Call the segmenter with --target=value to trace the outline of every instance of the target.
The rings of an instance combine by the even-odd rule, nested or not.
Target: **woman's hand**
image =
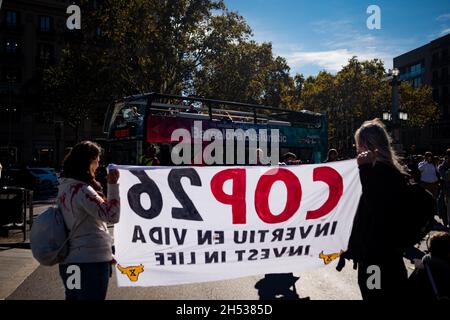
[[[357,159],[358,166],[365,164],[370,164],[374,165],[376,161],[377,155],[377,150],[376,150],[373,152],[369,150],[368,151],[364,151],[358,154]]]
[[[109,171],[107,177],[107,183],[110,184],[116,184],[119,178],[119,171],[117,169],[113,169]]]

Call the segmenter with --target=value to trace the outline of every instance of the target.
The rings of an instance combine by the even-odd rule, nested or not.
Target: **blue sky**
[[[394,0],[388,1],[334,0],[224,0],[228,9],[239,12],[245,19],[253,30],[254,38],[257,42],[272,42],[274,53],[287,59],[292,75],[298,72],[306,76],[315,75],[322,69],[335,73],[355,54],[361,60],[379,58],[383,60],[387,69],[392,67],[392,61],[394,57],[427,43],[450,32],[450,0],[418,0],[406,1]],[[370,15],[366,12],[369,5],[378,5],[381,11],[381,30],[368,30],[366,23]]]

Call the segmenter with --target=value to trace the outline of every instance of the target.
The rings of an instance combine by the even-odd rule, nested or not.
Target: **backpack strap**
[[[429,279],[435,295],[438,300],[440,299],[439,293],[430,268],[427,261],[424,261],[423,264],[427,273]]]

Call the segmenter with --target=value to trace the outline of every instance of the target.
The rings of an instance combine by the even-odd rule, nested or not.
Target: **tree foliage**
[[[45,92],[49,106],[63,116],[70,125],[77,129],[86,117],[92,117],[101,123],[107,104],[124,96],[148,92],[158,92],[174,94],[190,94],[227,100],[256,103],[297,110],[304,109],[328,114],[330,143],[337,144],[352,135],[355,128],[365,120],[381,116],[382,112],[390,109],[391,99],[391,85],[386,79],[385,67],[380,60],[360,61],[354,56],[336,75],[323,71],[316,76],[305,79],[302,74],[290,75],[290,69],[286,60],[273,54],[271,43],[258,43],[251,39],[253,33],[241,15],[228,10],[222,0],[105,0],[101,6],[94,6],[96,2],[82,0],[82,24],[81,37],[69,37],[58,64],[46,69],[44,74]],[[410,116],[409,125],[419,126],[436,119],[437,109],[432,100],[431,89],[426,86],[416,89],[402,83],[400,90],[400,105]]]

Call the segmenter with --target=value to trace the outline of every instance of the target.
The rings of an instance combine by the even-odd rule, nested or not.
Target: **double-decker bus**
[[[105,118],[104,130],[107,135],[105,150],[105,160],[109,163],[132,165],[140,165],[144,152],[149,145],[155,146],[161,165],[174,166],[171,155],[172,148],[180,142],[172,140],[172,135],[175,129],[185,129],[195,135],[196,127],[201,126],[201,130],[218,129],[224,132],[231,129],[256,130],[267,129],[269,136],[271,130],[278,129],[279,135],[279,157],[288,152],[294,153],[302,163],[318,163],[325,160],[327,152],[327,119],[325,114],[315,113],[308,111],[296,111],[253,104],[217,100],[191,96],[181,96],[153,93],[125,97],[110,106]],[[247,137],[245,144],[245,164],[250,164],[250,142]],[[193,151],[191,164],[199,164],[195,157],[202,156]],[[202,147],[195,149],[202,151],[207,143],[201,141]]]

